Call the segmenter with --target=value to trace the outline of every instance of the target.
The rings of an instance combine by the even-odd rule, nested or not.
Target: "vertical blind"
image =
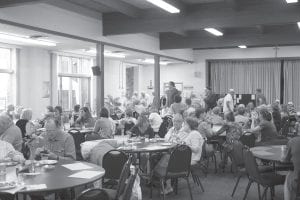
[[[234,89],[237,94],[254,94],[257,88],[261,88],[266,97],[268,103],[274,102],[275,99],[280,99],[280,89],[281,67],[281,60],[264,60],[260,61],[242,60],[215,60],[209,62],[211,71],[211,86],[214,92],[221,94],[226,94],[230,88]]]
[[[300,110],[300,93],[299,89],[300,77],[300,60],[285,60],[284,63],[284,102],[282,103],[286,104],[291,101],[292,102],[294,103],[297,110]]]

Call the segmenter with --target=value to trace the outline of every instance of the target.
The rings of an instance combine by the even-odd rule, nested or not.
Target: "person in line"
[[[226,140],[222,145],[224,149],[224,155],[221,162],[219,166],[222,170],[224,170],[227,163],[228,157],[231,152],[233,148],[233,144],[238,141],[240,137],[242,134],[242,128],[239,124],[235,122],[235,120],[233,112],[230,112],[225,115],[225,117],[226,123],[223,125],[221,129],[216,132],[216,135],[219,135],[226,131]]]
[[[176,89],[175,84],[173,81],[170,81],[169,84],[169,88],[166,92],[167,98],[167,107],[169,107],[173,104],[175,100],[175,96],[178,95],[180,95],[180,92]]]
[[[188,134],[183,131],[182,130],[184,120],[182,115],[180,114],[175,114],[172,121],[173,121],[173,128],[172,126],[164,137],[166,141],[174,143],[179,143],[184,140],[187,136],[187,135]]]
[[[130,132],[131,137],[136,137],[140,136],[141,137],[154,138],[154,132],[150,125],[150,122],[149,122],[147,113],[144,112],[140,114],[137,120],[137,124],[131,128],[129,132]]]
[[[249,128],[250,126],[250,122],[249,117],[245,116],[245,110],[246,112],[245,105],[243,104],[239,104],[237,108],[237,115],[235,117],[235,122],[240,124],[242,128]]]
[[[294,200],[296,199],[297,191],[298,190],[297,185],[300,169],[300,156],[299,158],[300,152],[300,137],[295,137],[289,141],[287,145],[285,154],[282,159],[283,162],[292,162],[293,164],[294,170],[289,172],[286,178],[284,186],[284,200]]]
[[[22,143],[23,143],[21,130],[13,123],[13,121],[9,116],[5,114],[1,114],[0,117],[0,140],[6,141],[7,142],[13,145],[13,146],[17,151],[21,152],[22,148]]]
[[[89,127],[94,127],[95,123],[95,121],[92,116],[88,107],[82,107],[80,110],[80,115],[76,121],[75,123],[76,125],[74,126],[78,125],[82,127],[82,126]]]
[[[114,132],[114,123],[109,117],[109,111],[105,107],[101,109],[100,114],[100,118],[96,121],[93,132],[98,135],[99,135],[99,139],[106,139],[113,138]]]
[[[262,89],[258,88],[257,90],[256,88],[256,99],[255,97],[256,101],[255,99],[256,103],[256,107],[260,106],[261,105],[265,105],[267,104],[265,95],[262,93]]]
[[[272,112],[273,122],[275,126],[278,133],[281,131],[281,114],[279,105],[277,103],[273,103],[272,106]]]
[[[182,97],[180,95],[176,95],[174,98],[174,102],[175,101],[170,107],[170,114],[173,115],[178,113],[183,114],[184,112],[187,108],[187,107],[184,103],[180,102],[182,101]]]
[[[35,152],[34,157],[41,157],[42,154],[47,155],[48,159],[55,160],[76,160],[76,156],[75,145],[73,137],[68,133],[64,132],[61,128],[61,122],[56,118],[50,118],[46,120],[45,126],[46,132],[42,134],[41,133],[41,137],[37,138],[36,144],[36,148]]]
[[[224,116],[229,113],[232,112],[234,112],[234,104],[233,100],[234,90],[232,89],[230,89],[228,93],[224,98],[223,103],[223,110]]]
[[[204,97],[205,107],[206,111],[208,111],[212,109],[217,105],[217,101],[216,96],[213,92],[210,87],[206,87],[205,90],[205,99]]]

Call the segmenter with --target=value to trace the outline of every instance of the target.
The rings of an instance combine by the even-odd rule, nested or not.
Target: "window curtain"
[[[291,101],[292,102],[295,104],[296,110],[299,110],[300,106],[300,92],[299,88],[300,78],[300,60],[285,60],[284,63],[284,102],[282,103],[286,104]]]
[[[211,86],[214,92],[221,94],[226,94],[230,88],[234,89],[237,94],[255,94],[256,88],[261,88],[263,93],[266,97],[268,103],[272,102],[276,99],[280,99],[280,82],[281,64],[280,60],[264,60],[260,61],[242,60],[216,60],[214,61],[210,61],[211,73]]]

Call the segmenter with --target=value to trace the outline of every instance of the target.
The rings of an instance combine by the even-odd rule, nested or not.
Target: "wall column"
[[[156,55],[154,57],[154,62],[155,60],[154,65],[154,92],[155,94],[154,98],[157,99],[156,104],[155,108],[156,107],[158,110],[160,107],[160,56]]]
[[[99,118],[99,113],[101,108],[104,107],[104,44],[100,43],[99,42],[96,46],[97,53],[96,56],[96,65],[100,67],[101,74],[99,75],[101,76],[96,76],[96,113]]]

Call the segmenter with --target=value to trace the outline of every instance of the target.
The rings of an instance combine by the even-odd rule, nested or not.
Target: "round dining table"
[[[14,188],[6,190],[0,190],[0,198],[2,194],[10,194],[14,195],[19,194],[25,194],[48,193],[52,193],[85,185],[92,183],[101,179],[105,172],[103,168],[97,165],[91,163],[74,161],[60,161],[55,164],[53,169],[42,169],[40,173],[27,174],[23,174],[24,184],[18,185]],[[7,167],[6,181],[17,181],[16,166]],[[44,185],[44,187],[39,188],[33,187],[39,185]]]

